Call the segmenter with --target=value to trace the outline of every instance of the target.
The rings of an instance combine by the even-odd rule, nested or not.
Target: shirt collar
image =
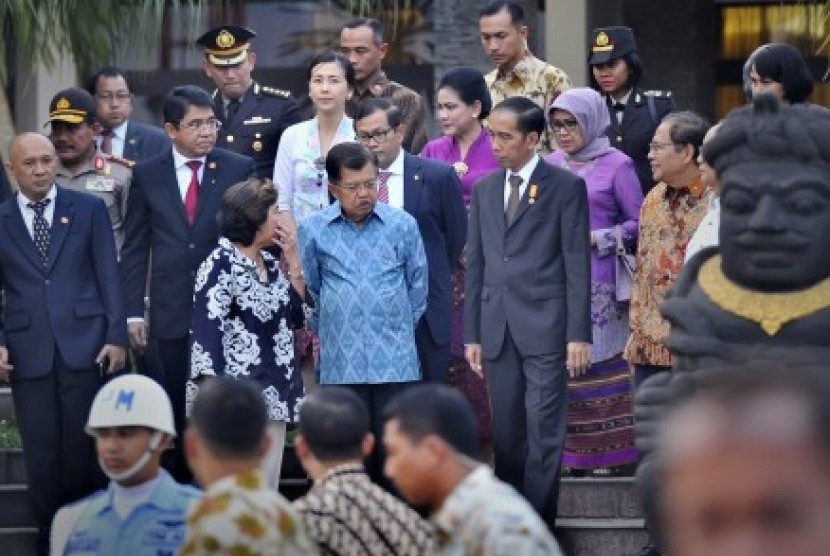
[[[251,470],[229,475],[222,478],[209,485],[205,490],[205,496],[214,496],[223,492],[233,491],[242,487],[246,490],[260,490],[267,487],[262,474],[260,470],[256,469]]]
[[[317,483],[320,484],[342,475],[353,475],[358,474],[365,475],[366,473],[365,469],[362,463],[354,462],[347,462],[328,469],[324,475]]]
[[[619,103],[626,107],[634,89],[629,89],[624,96],[618,100],[616,100],[612,97],[610,95],[606,95],[612,107],[616,104]]]
[[[330,224],[338,220],[354,224],[344,216],[342,212],[342,207],[338,200],[336,201],[321,211],[327,223]],[[369,214],[364,222],[365,225],[372,217],[374,215],[383,222],[388,216],[393,209],[384,203],[376,202],[373,212]]]
[[[126,120],[121,124],[112,129],[113,136],[118,138],[123,141],[125,140],[128,124],[128,120]]]
[[[27,204],[34,201],[25,196],[22,192],[18,190],[17,198],[19,207],[20,207],[21,211],[29,210]],[[57,189],[54,183],[44,199],[50,199],[51,204],[54,206],[55,201],[57,194]]]
[[[380,95],[383,89],[388,82],[388,79],[382,69],[379,69],[377,73],[367,82],[365,91],[356,91],[362,99],[367,93],[376,96]]]
[[[513,68],[503,73],[500,69],[497,69],[497,79],[509,80],[513,77],[518,78],[523,84],[531,77],[532,62],[535,58],[530,52],[529,50],[526,50],[521,60],[516,63]]]
[[[206,156],[195,158],[190,158],[183,156],[173,145],[172,149],[174,164],[174,168],[177,169],[181,168],[191,161],[195,161],[197,160],[201,162],[203,167],[205,163]]]
[[[470,511],[465,506],[467,496],[466,492],[476,490],[493,479],[491,470],[485,465],[480,465],[475,468],[454,488],[452,492],[444,501],[440,509],[430,518],[438,530],[451,538],[458,531],[459,521]]]
[[[539,162],[540,158],[538,154],[534,153],[533,157],[517,172],[507,171],[507,176],[516,174],[520,175],[523,179],[523,184],[529,183],[532,175],[535,169]]]
[[[385,171],[386,171],[396,176],[402,176],[404,172],[404,158],[405,154],[403,148],[401,148],[398,155],[389,166]]]
[[[155,482],[152,493],[149,497],[141,506],[153,506],[162,509],[175,508],[177,504],[177,486],[179,486],[165,469],[160,468],[156,478],[151,480]],[[102,502],[97,512],[99,515],[107,511],[114,511],[114,496],[116,485],[111,481],[107,490],[107,495],[103,497]]]

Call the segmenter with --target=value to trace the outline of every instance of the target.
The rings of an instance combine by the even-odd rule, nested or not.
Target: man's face
[[[361,82],[368,78],[381,68],[381,64],[388,50],[388,43],[376,44],[374,34],[370,27],[364,26],[352,29],[343,28],[340,35],[340,50],[348,59],[354,68],[356,81]]]
[[[431,493],[434,481],[433,470],[429,464],[432,458],[427,448],[423,445],[423,441],[415,443],[400,430],[397,420],[393,419],[385,423],[383,441],[387,455],[384,467],[384,472],[410,504],[417,507],[433,507],[435,502]]]
[[[385,169],[395,160],[401,151],[404,134],[404,129],[401,124],[396,130],[389,126],[387,112],[379,110],[355,122],[356,135],[361,144],[376,154],[379,161],[380,168]]]
[[[662,123],[656,130],[649,148],[648,156],[651,166],[653,176],[656,181],[665,183],[670,186],[675,185],[675,180],[686,172],[689,163],[686,159],[686,149],[674,144],[670,135],[670,127],[669,123]]]
[[[68,168],[89,161],[93,156],[95,149],[94,141],[100,131],[100,125],[96,123],[91,125],[87,123],[74,124],[54,120],[51,124],[51,132],[49,137],[53,144],[62,164]]]
[[[496,110],[489,115],[488,130],[492,140],[493,152],[499,163],[503,168],[517,171],[527,164],[535,152],[539,137],[535,131],[524,135],[518,128],[516,114],[509,110]]]
[[[512,21],[508,11],[505,9],[493,15],[481,17],[479,21],[479,28],[482,45],[487,55],[496,67],[511,66],[521,59],[524,53],[528,31],[526,26],[517,27]]]
[[[188,158],[198,158],[206,155],[213,149],[217,135],[217,122],[212,107],[201,107],[190,105],[181,121],[177,127],[169,123],[165,123],[165,130],[179,153]]]
[[[220,66],[212,64],[207,59],[203,60],[203,68],[206,73],[214,82],[216,86],[224,97],[228,99],[240,99],[252,84],[251,74],[255,66],[256,58],[255,54],[251,52],[244,61],[239,64],[228,66]]]
[[[94,95],[98,120],[105,129],[112,129],[122,124],[130,117],[132,110],[132,96],[123,77],[119,75],[115,77],[101,76],[97,81]]]
[[[798,290],[811,286],[830,275],[830,258],[826,257],[830,240],[830,171],[809,164],[786,160],[740,163],[729,167],[720,177],[722,188],[720,238],[724,273],[735,282],[762,291]]]
[[[818,556],[827,554],[830,546],[830,473],[826,454],[819,453],[814,441],[806,433],[788,439],[758,431],[752,434],[728,434],[731,424],[720,422],[719,430],[713,429],[700,438],[694,451],[676,457],[665,475],[664,490],[664,517],[666,526],[667,554],[678,556]]]
[[[147,428],[135,426],[122,426],[120,427],[104,427],[95,429],[95,442],[99,462],[108,472],[116,474],[129,470],[147,450],[154,432]],[[120,483],[124,486],[132,486],[140,484],[154,477],[158,467],[148,463],[134,474]]]
[[[16,139],[11,148],[8,168],[16,180],[21,192],[30,200],[39,201],[46,196],[54,183],[57,170],[58,160],[54,147],[50,141],[41,135],[33,134],[27,134]]]
[[[377,168],[370,161],[361,170],[353,170],[346,168],[341,169],[341,182],[330,184],[330,190],[340,203],[343,212],[348,219],[357,223],[362,223],[373,210],[377,200]]]

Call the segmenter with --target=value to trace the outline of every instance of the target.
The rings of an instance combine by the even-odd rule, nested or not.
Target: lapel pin
[[[70,219],[64,216],[60,218],[60,223],[64,225],[68,225],[70,221],[68,220]]]
[[[413,179],[414,181],[418,181],[420,177],[417,173],[416,175],[414,175]]]
[[[530,185],[529,196],[529,204],[531,205],[535,203],[537,195],[538,195],[538,187],[535,183]]]
[[[215,162],[211,162],[208,164],[208,168],[214,170],[212,169],[216,169],[216,165],[217,166]]]
[[[128,142],[129,144],[134,145],[136,143],[136,139],[134,138],[130,138]]]

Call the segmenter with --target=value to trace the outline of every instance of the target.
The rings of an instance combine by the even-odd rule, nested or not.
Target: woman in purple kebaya
[[[483,76],[479,70],[469,67],[459,67],[448,72],[441,80],[436,93],[437,113],[444,136],[428,143],[421,153],[422,157],[440,160],[452,164],[461,180],[463,198],[468,209],[473,187],[480,178],[500,167],[493,154],[490,138],[482,123],[490,113],[491,101]],[[464,280],[464,265],[463,260],[453,275],[453,314],[451,348],[451,375],[453,383],[467,396],[476,411],[482,441],[489,445],[491,434],[491,421],[487,388],[484,379],[471,370],[464,357],[463,330]]]
[[[615,278],[616,234],[620,235],[623,244],[632,252],[637,239],[639,213],[644,197],[631,158],[611,146],[605,132],[610,123],[609,112],[602,97],[591,88],[576,88],[563,92],[548,109],[548,122],[560,149],[545,158],[548,163],[571,171],[584,179],[588,190],[592,250],[591,293],[593,347],[591,367],[584,375],[569,379],[569,402],[568,431],[562,464],[567,469],[598,474],[617,474],[638,460],[634,442],[631,374],[621,355],[628,337],[628,302],[616,299]]]

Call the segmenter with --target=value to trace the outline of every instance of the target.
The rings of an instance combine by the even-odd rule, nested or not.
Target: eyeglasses
[[[189,132],[195,133],[199,131],[203,128],[206,128],[210,131],[215,132],[222,126],[218,119],[214,118],[209,118],[207,119],[197,119],[186,122],[180,123],[180,128],[183,128]]]
[[[674,143],[670,142],[665,143],[657,142],[652,142],[648,144],[650,152],[651,151],[655,151],[656,152],[668,147],[676,145]]]
[[[369,133],[360,133],[356,134],[357,139],[362,143],[368,143],[373,140],[377,143],[380,143],[384,141],[388,135],[393,129],[390,127],[383,130],[377,130],[373,132]]]
[[[373,192],[377,190],[378,182],[379,181],[375,178],[361,183],[348,183],[338,184],[338,187],[343,190],[350,193],[355,193],[359,190],[362,189],[368,192]]]
[[[552,128],[555,132],[560,132],[564,130],[571,132],[578,128],[578,121],[574,119],[567,119],[563,120],[553,119],[550,124]]]
[[[114,94],[110,92],[102,93],[97,93],[95,96],[96,100],[107,102],[111,102],[116,99],[119,102],[128,102],[131,98],[131,93],[125,91],[121,91]]]

